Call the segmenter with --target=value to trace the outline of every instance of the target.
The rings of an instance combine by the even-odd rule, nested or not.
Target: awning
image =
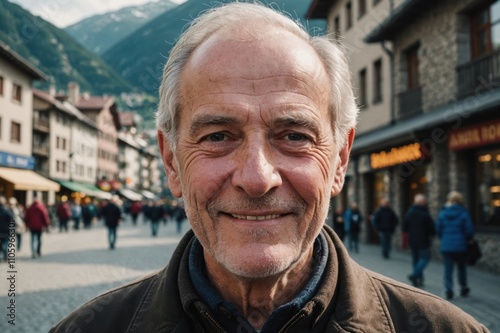
[[[8,168],[0,167],[0,178],[1,178],[14,185],[14,190],[20,190],[49,191],[53,191],[57,192],[60,188],[59,184],[48,179],[42,176],[31,170]]]
[[[120,195],[121,195],[127,199],[133,201],[141,201],[143,198],[144,197],[140,194],[136,192],[126,188],[123,188],[119,190]]]
[[[155,194],[149,191],[145,190],[141,191],[141,194],[146,198],[152,200],[154,200],[158,197]]]
[[[433,110],[411,118],[404,120],[392,125],[357,136],[354,141],[352,150],[352,154],[357,154],[371,151],[383,148],[391,144],[402,143],[416,138],[415,132],[432,129],[441,126],[445,129],[449,126],[454,126],[461,125],[468,120],[470,116],[484,113],[497,108],[500,104],[500,90],[496,90],[490,92],[468,98],[445,105]]]
[[[99,198],[102,199],[109,199],[112,197],[111,193],[106,192],[99,190],[96,186],[89,184],[85,184],[77,182],[69,181],[59,181],[60,184],[65,187],[72,191],[84,193],[86,195]]]

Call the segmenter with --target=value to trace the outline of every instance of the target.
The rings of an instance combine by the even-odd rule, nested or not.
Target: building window
[[[0,96],[3,96],[4,85],[4,81],[3,76],[0,76]]]
[[[348,2],[345,7],[346,19],[346,30],[349,30],[352,26],[352,6],[351,2]]]
[[[492,52],[500,47],[500,3],[498,0],[493,3],[478,10],[472,13],[471,18],[471,32],[472,58],[475,59]]]
[[[62,138],[62,150],[66,150],[66,139],[64,138]]]
[[[56,138],[56,148],[59,149],[60,147],[60,138],[58,135]]]
[[[488,149],[480,151],[476,154],[476,166],[477,174],[476,197],[477,203],[473,206],[477,207],[476,216],[477,216],[476,220],[478,224],[493,227],[500,227],[500,149]]]
[[[413,90],[418,88],[420,84],[419,81],[419,61],[418,54],[419,46],[417,45],[408,49],[405,53],[407,72],[407,90]]]
[[[56,171],[59,172],[61,171],[60,163],[59,159],[57,162],[56,160]]]
[[[338,16],[336,16],[334,20],[334,34],[336,39],[339,39],[340,35],[340,17]]]
[[[65,173],[66,173],[66,162],[62,162],[62,172]]]
[[[373,101],[374,103],[378,103],[382,101],[383,87],[382,65],[382,59],[378,59],[380,60],[375,61],[373,67],[374,82]]]
[[[360,109],[362,109],[366,107],[367,103],[367,86],[366,69],[362,69],[359,73],[359,105]]]
[[[20,143],[21,141],[21,124],[13,121],[11,123],[11,142],[16,143]]]
[[[374,6],[381,2],[381,0],[373,0],[373,6]]]
[[[21,85],[15,84],[13,84],[13,88],[12,95],[13,100],[18,102],[21,103],[22,99],[22,89]]]
[[[358,0],[358,18],[359,18],[363,17],[366,13],[366,0]]]

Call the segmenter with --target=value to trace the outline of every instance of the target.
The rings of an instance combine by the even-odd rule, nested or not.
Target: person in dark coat
[[[469,212],[463,205],[463,197],[458,191],[453,191],[448,194],[448,201],[444,208],[440,211],[436,226],[436,233],[440,240],[440,251],[444,260],[444,275],[445,295],[448,300],[454,298],[453,281],[453,272],[455,264],[458,269],[458,279],[460,286],[460,294],[465,297],[471,292],[467,282],[466,259],[466,253],[468,240],[473,238],[474,230],[471,218]]]
[[[397,215],[391,207],[388,199],[385,198],[381,200],[381,205],[374,214],[372,221],[372,225],[379,233],[381,243],[382,253],[383,258],[389,259],[392,245],[392,237],[396,227],[399,222]]]
[[[149,209],[149,217],[151,222],[151,226],[152,236],[155,237],[157,236],[159,225],[164,213],[163,208],[157,201],[153,201],[152,205]]]
[[[13,215],[9,211],[6,204],[7,204],[6,198],[0,195],[0,251],[2,254],[2,260],[7,261],[8,248],[9,232],[10,225],[14,220]]]
[[[403,232],[408,234],[408,241],[412,256],[412,263],[413,271],[408,277],[409,279],[415,287],[419,287],[423,286],[424,277],[423,272],[425,268],[430,260],[431,256],[430,248],[432,243],[432,238],[435,233],[434,222],[428,210],[426,197],[422,194],[417,194],[414,199],[414,203],[405,215],[403,221]]]
[[[350,251],[354,251],[359,254],[359,236],[363,219],[357,203],[352,203],[350,208],[345,212],[344,217],[345,230],[347,234],[348,238],[348,247]]]
[[[343,242],[345,235],[345,228],[344,223],[345,225],[344,218],[342,212],[340,208],[339,208],[335,210],[334,209],[332,218],[333,224],[333,228],[337,235],[340,239]]]
[[[111,200],[101,209],[101,217],[104,221],[105,224],[108,229],[108,237],[109,245],[110,249],[114,249],[117,237],[117,228],[122,220],[122,214],[121,210],[118,205],[118,197],[113,196]]]
[[[50,226],[50,221],[48,212],[44,204],[35,197],[34,196],[34,200],[30,207],[26,210],[25,215],[25,222],[27,227],[31,233],[31,240],[32,258],[41,257],[42,236],[42,232]]]

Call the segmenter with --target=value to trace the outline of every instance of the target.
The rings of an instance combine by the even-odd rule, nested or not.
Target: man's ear
[[[161,130],[158,130],[158,144],[164,167],[167,175],[169,187],[173,195],[178,198],[182,197],[182,192],[177,163],[174,157],[174,154],[169,143]]]
[[[339,152],[339,158],[338,163],[336,166],[334,180],[332,187],[331,196],[336,196],[341,190],[344,184],[345,176],[347,171],[350,154],[352,147],[355,134],[355,129],[353,128],[348,132],[348,136],[344,146]]]

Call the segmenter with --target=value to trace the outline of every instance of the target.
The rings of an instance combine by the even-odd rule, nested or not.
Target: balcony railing
[[[33,121],[33,129],[47,133],[48,133],[50,128],[49,125],[49,121],[48,119],[34,118]]]
[[[457,97],[460,99],[469,96],[482,93],[492,89],[500,87],[500,50],[495,52],[481,58],[457,67],[458,87]]]
[[[422,90],[419,86],[418,88],[406,91],[398,94],[399,107],[399,111],[397,117],[398,120],[406,119],[417,115],[422,113]]]
[[[33,146],[33,153],[34,155],[49,156],[49,145],[35,145],[37,146]]]

